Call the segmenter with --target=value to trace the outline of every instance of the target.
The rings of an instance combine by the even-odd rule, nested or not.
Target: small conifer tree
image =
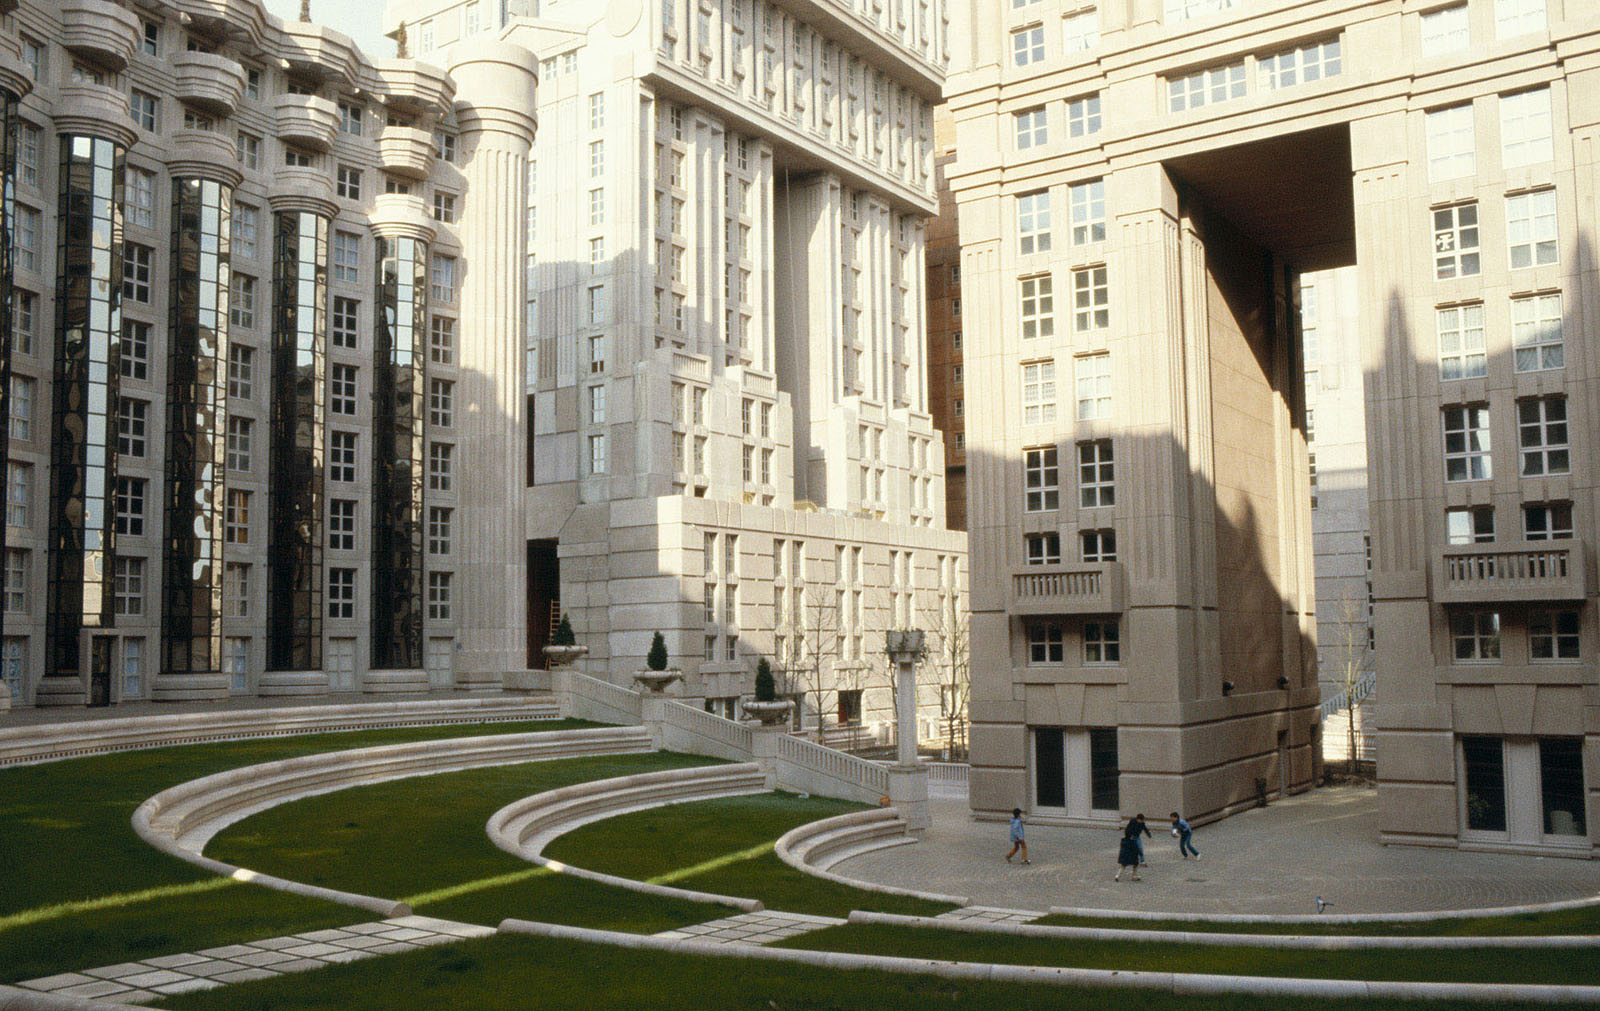
[[[652,671],[663,671],[667,669],[668,659],[667,649],[662,633],[657,631],[654,636],[646,658],[647,668]]]
[[[764,657],[758,661],[755,678],[755,698],[757,702],[770,702],[777,701],[774,678],[768,660]]]
[[[563,614],[557,628],[552,635],[550,644],[556,646],[572,646],[576,645],[575,635],[567,615]]]

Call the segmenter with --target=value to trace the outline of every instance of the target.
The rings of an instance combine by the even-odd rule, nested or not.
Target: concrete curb
[[[689,939],[671,939],[511,919],[499,924],[499,932],[567,939],[633,949],[793,963],[839,970],[869,970],[913,974],[927,974],[949,979],[1106,988],[1150,989],[1180,996],[1232,994],[1334,998],[1426,999],[1481,1002],[1600,1003],[1600,986],[1383,982],[1213,975],[971,963],[743,945],[728,945]]]
[[[755,762],[669,770],[580,783],[523,798],[495,812],[486,823],[486,833],[496,847],[552,871],[653,896],[727,906],[747,913],[765,909],[759,900],[649,883],[566,864],[541,855],[548,842],[585,824],[649,808],[723,797],[767,792],[760,768]]]
[[[951,920],[856,910],[850,913],[849,922],[1025,937],[1147,943],[1173,943],[1292,950],[1346,951],[1351,950],[1435,950],[1501,948],[1533,948],[1566,949],[1600,948],[1600,936],[1593,935],[1500,937],[1496,936],[1476,936],[1454,937],[1274,935],[1057,926],[972,920]]]
[[[1051,907],[1048,914],[1092,918],[1195,922],[1269,924],[1340,924],[1417,922],[1533,914],[1591,907],[1600,904],[1600,894],[1586,898],[1563,900],[1547,903],[1487,908],[1390,913],[1345,914],[1221,914],[1175,913],[1140,910],[1119,910],[1099,908]]]
[[[927,901],[964,906],[969,905],[968,898],[876,883],[844,876],[810,863],[808,858],[813,845],[831,842],[847,847],[855,836],[876,834],[887,823],[899,820],[902,832],[906,829],[903,820],[894,808],[853,812],[799,826],[780,837],[775,846],[775,852],[788,865],[806,874],[865,891],[921,899]],[[851,857],[871,850],[916,842],[912,837],[898,838],[883,838],[878,844],[855,849]]]
[[[141,1006],[114,1002],[107,999],[97,999],[61,996],[9,986],[0,985],[0,1011],[113,1011],[119,1009],[137,1011]]]
[[[289,802],[350,787],[409,777],[547,759],[650,751],[648,737],[641,728],[597,728],[429,741],[321,753],[234,769],[182,783],[144,801],[132,816],[133,831],[152,846],[214,874],[299,895],[358,908],[386,918],[409,915],[411,908],[402,902],[301,883],[239,867],[203,855],[203,847],[217,831],[252,814]]]

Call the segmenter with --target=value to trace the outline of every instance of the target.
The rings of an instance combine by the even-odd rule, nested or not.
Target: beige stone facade
[[[1384,829],[1392,841],[1588,854],[1596,837],[1596,703],[1593,631],[1588,361],[1576,336],[1594,330],[1587,207],[1594,199],[1592,65],[1600,28],[1591,5],[1559,0],[1479,0],[1421,8],[1396,2],[1254,3],[1118,2],[1091,9],[1038,0],[975,21],[949,85],[959,156],[951,177],[959,208],[969,333],[981,318],[998,341],[967,352],[969,379],[1004,393],[969,420],[970,501],[992,503],[968,521],[975,550],[974,655],[1010,654],[1011,667],[975,671],[973,805],[981,815],[1020,803],[1037,810],[1039,727],[1065,728],[1067,799],[1112,760],[1074,770],[1077,729],[1116,728],[1119,806],[1209,817],[1311,780],[1317,731],[1311,542],[1294,284],[1299,273],[1355,264],[1365,385]],[[1089,511],[1081,452],[1098,441],[1113,449],[1116,502]],[[1028,336],[1024,282],[1049,274],[1061,301],[1053,337]],[[1118,562],[1071,565],[1073,542],[1090,526],[1117,531]],[[1060,505],[1037,516],[1027,508],[1028,451],[1053,447],[1059,468],[1036,471],[1035,490],[1058,486]],[[1059,533],[1064,562],[1030,572],[1027,536]],[[1049,360],[1065,396],[1054,423],[1025,413],[1046,403],[1038,364]],[[1026,663],[1033,645],[1048,659],[1086,647],[1095,624],[1101,663]],[[1118,623],[1121,663],[1105,664],[1106,621]],[[1039,625],[1061,628],[1060,655]]]

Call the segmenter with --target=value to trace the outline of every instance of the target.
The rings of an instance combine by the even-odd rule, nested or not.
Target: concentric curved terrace
[[[816,870],[866,849],[905,841],[894,815],[839,801],[766,791],[755,766],[650,750],[641,729],[500,725],[469,739],[436,728],[396,729],[172,747],[0,771],[0,860],[18,886],[0,892],[0,982],[363,919],[405,911],[500,928],[500,935],[166,999],[162,1007],[414,1007],[418,992],[481,1009],[541,1006],[527,996],[542,985],[590,1007],[922,1007],[1059,1006],[1068,986],[1074,1007],[1123,1006],[1128,996],[1104,988],[1139,987],[1141,1005],[1161,1009],[1193,995],[1229,994],[1229,1008],[1374,1007],[1371,999],[1420,998],[1568,1005],[1600,1003],[1595,936],[1476,938],[1282,936],[1189,923],[1185,931],[1122,929],[1124,924],[1037,926],[933,918],[954,908],[921,895],[870,892]],[[809,916],[788,939],[729,946],[705,939],[736,911],[762,908]],[[1573,911],[1540,915],[1574,927]]]

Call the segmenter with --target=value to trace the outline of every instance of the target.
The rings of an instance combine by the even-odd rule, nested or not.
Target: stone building
[[[522,481],[496,461],[521,456],[521,397],[501,395],[522,354],[520,283],[521,209],[534,121],[536,63],[524,49],[491,40],[453,55],[450,68],[411,59],[374,59],[323,26],[275,19],[257,3],[196,0],[123,6],[103,0],[9,4],[0,38],[9,262],[4,378],[8,434],[3,669],[10,699],[21,705],[399,691],[500,682],[511,657],[522,667],[522,621],[486,606],[512,571],[494,531],[517,532]]]
[[[935,170],[938,183],[939,215],[929,222],[927,247],[928,337],[930,409],[935,427],[945,435],[945,475],[947,522],[951,529],[966,530],[967,500],[965,445],[966,390],[963,357],[965,340],[962,325],[960,246],[956,209],[945,174],[955,159],[954,129],[947,105],[940,105],[934,111]]]
[[[1386,841],[1590,855],[1599,833],[1600,710],[1590,532],[1595,532],[1587,335],[1596,328],[1592,206],[1600,11],[1576,0],[1471,0],[1420,7],[1389,0],[1230,3],[1225,0],[1117,0],[1097,6],[1016,0],[967,31],[948,87],[960,156],[950,175],[960,217],[967,330],[994,332],[992,346],[967,345],[968,381],[994,393],[968,415],[970,530],[975,547],[973,655],[1003,658],[974,671],[972,803],[984,815],[1015,805],[1090,820],[1137,808],[1213,817],[1311,782],[1318,731],[1309,501],[1295,279],[1302,273],[1355,265],[1366,406],[1382,816]]]

